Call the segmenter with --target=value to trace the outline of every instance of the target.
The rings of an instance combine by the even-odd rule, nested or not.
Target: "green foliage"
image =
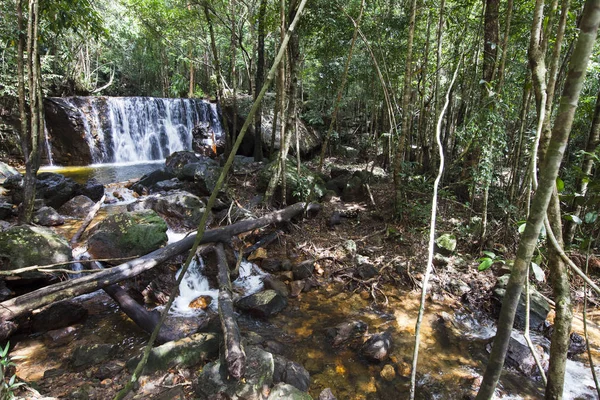
[[[505,264],[507,262],[501,257],[503,256],[498,255],[491,251],[483,251],[484,256],[478,259],[479,264],[478,267],[478,271],[484,271],[491,267],[495,263]]]
[[[13,362],[14,358],[11,358],[8,353],[11,343],[7,342],[4,348],[0,347],[0,399],[6,400],[15,399],[15,392],[17,388],[24,385],[26,383],[16,381],[17,376],[13,373],[11,373],[11,368],[17,365]]]

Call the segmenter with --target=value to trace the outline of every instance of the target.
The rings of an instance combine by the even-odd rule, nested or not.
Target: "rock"
[[[278,259],[268,258],[267,258],[263,260],[261,264],[261,268],[265,271],[271,273],[276,273],[282,270],[281,268],[282,264],[282,261]]]
[[[377,362],[385,361],[388,357],[392,346],[392,337],[390,333],[386,331],[386,332],[374,334],[364,343],[360,350],[361,355],[370,361]]]
[[[459,297],[461,297],[465,294],[471,291],[471,287],[466,283],[463,280],[455,278],[452,278],[448,284],[447,284],[449,292]]]
[[[530,327],[534,330],[541,330],[550,310],[550,305],[536,289],[530,287]],[[500,310],[504,296],[506,292],[506,287],[509,279],[509,275],[504,275],[497,278],[497,282],[493,290],[493,294],[492,298],[495,314],[499,315]],[[518,329],[523,329],[525,325],[525,305],[526,295],[524,290],[520,298],[515,317],[514,327]]]
[[[184,368],[191,367],[200,363],[218,356],[219,350],[219,336],[214,333],[197,333],[188,337],[163,344],[152,349],[143,373],[148,374],[157,371],[165,371],[172,367]],[[129,371],[133,371],[136,367],[142,355],[129,359],[126,365]]]
[[[285,383],[293,386],[299,390],[304,392],[308,391],[310,384],[310,376],[307,370],[301,365],[295,362],[289,360],[281,356],[273,356],[274,360],[274,364],[273,383]]]
[[[139,181],[132,185],[131,188],[133,191],[141,195],[145,191],[149,191],[150,188],[158,182],[168,180],[174,178],[175,176],[172,172],[168,172],[165,168],[161,168],[144,175]]]
[[[268,276],[263,279],[263,284],[266,289],[271,289],[276,291],[282,296],[286,298],[289,297],[290,293],[285,283],[275,277],[271,276]]]
[[[335,396],[333,394],[330,388],[325,388],[320,394],[318,400],[337,400]]]
[[[440,267],[446,267],[451,262],[450,258],[438,253],[435,253],[434,256],[433,261],[433,265],[439,268]]]
[[[183,169],[186,165],[197,162],[203,159],[204,157],[191,151],[179,151],[171,154],[166,158],[165,163],[165,171],[171,175],[171,177],[181,177]]]
[[[163,195],[154,195],[146,197],[128,205],[127,208],[128,211],[137,211],[149,209],[153,210],[162,215],[166,218],[176,220],[178,225],[183,225],[184,227],[192,229],[197,227],[205,210],[205,204],[196,196],[184,191],[177,191]]]
[[[204,295],[198,297],[191,302],[189,304],[189,308],[196,309],[200,309],[204,310],[208,308],[212,302],[212,297]]]
[[[539,376],[539,372],[534,358],[529,348],[526,343],[524,343],[511,336],[506,357],[505,363],[519,370],[529,377]],[[543,368],[547,371],[548,365],[548,356],[542,347],[534,344],[535,349],[537,353]]]
[[[241,310],[248,311],[249,313],[259,317],[269,317],[283,310],[287,305],[287,299],[274,290],[267,290],[247,296],[241,299],[236,302],[236,307]]]
[[[71,199],[61,206],[59,210],[60,214],[76,218],[85,218],[91,209],[96,203],[88,197],[83,195],[79,195]]]
[[[288,202],[294,202],[305,201],[310,191],[316,182],[314,197],[320,199],[325,193],[325,184],[321,178],[304,166],[301,166],[301,172],[298,174],[296,162],[289,160],[285,163],[286,173],[286,198]],[[257,190],[262,193],[266,191],[269,181],[275,170],[276,166],[276,160],[266,165],[258,174],[258,179]],[[281,189],[279,186],[275,192],[274,198],[281,199]]]
[[[344,322],[332,328],[328,328],[326,334],[332,339],[332,343],[334,347],[344,344],[354,347],[356,345],[362,343],[362,340],[367,333],[368,329],[368,325],[360,320],[351,320],[353,321]]]
[[[325,186],[327,190],[335,192],[336,195],[341,195],[349,179],[350,179],[350,175],[341,175],[333,178],[326,182]],[[333,175],[333,170],[332,172],[332,177]]]
[[[573,331],[570,335],[570,341],[568,351],[568,357],[571,358],[576,356],[576,355],[584,353],[586,351],[587,347],[585,338]]]
[[[216,361],[205,365],[199,375],[195,386],[194,387],[196,394],[202,399],[209,399],[218,394],[224,394],[228,396],[223,399],[228,398],[250,400],[263,400],[262,394],[263,386],[270,386],[273,382],[274,362],[272,354],[265,351],[255,346],[248,346],[246,349],[246,370],[244,380],[238,381],[234,379],[228,379],[227,369],[221,365],[221,361]]]
[[[56,347],[66,345],[71,342],[75,339],[75,332],[77,332],[76,328],[72,326],[68,326],[66,327],[47,331],[45,335],[50,341],[52,347]]]
[[[88,180],[84,186],[80,187],[78,194],[84,196],[95,202],[99,202],[104,195],[105,191],[104,186],[100,183],[94,178]]]
[[[300,295],[306,286],[306,283],[303,278],[303,280],[297,281],[292,281],[290,284],[290,289],[291,287],[290,293],[290,297],[296,297],[300,296]]]
[[[145,210],[112,215],[100,222],[93,230],[88,242],[88,252],[95,258],[105,259],[133,257],[147,254],[167,243],[167,224],[155,211]]]
[[[2,162],[0,162],[0,184],[3,184],[6,179],[10,176],[16,175],[20,175],[20,174],[17,169],[9,165]]]
[[[0,302],[5,300],[10,297],[13,293],[6,285],[6,283],[4,279],[0,279]]]
[[[452,234],[445,233],[438,237],[435,241],[436,246],[438,251],[443,255],[449,256],[455,251],[457,243],[456,237]]]
[[[356,275],[363,280],[367,280],[372,278],[378,275],[379,271],[370,261],[367,257],[361,255],[357,255],[356,259],[358,266],[356,269]]]
[[[80,304],[68,300],[58,302],[46,307],[32,315],[31,320],[32,328],[34,332],[44,332],[66,327],[79,322],[86,318],[88,314],[87,309]]]
[[[119,349],[118,345],[106,344],[95,344],[93,345],[83,345],[76,347],[71,357],[71,365],[75,368],[94,366],[116,354]]]
[[[340,154],[340,156],[347,158],[353,159],[357,158],[359,154],[359,150],[355,148],[348,146],[347,146],[341,145],[343,146],[339,146]]]
[[[306,260],[292,266],[292,271],[294,276],[294,280],[300,280],[305,279],[311,277],[314,271],[315,267],[314,260]]]
[[[55,210],[51,207],[44,206],[35,212],[33,216],[32,221],[36,224],[43,226],[56,226],[64,224],[65,222],[64,218]]]
[[[149,192],[152,193],[158,193],[169,192],[179,190],[184,190],[191,185],[187,182],[182,182],[177,178],[173,178],[168,180],[160,181],[150,187]]]
[[[14,214],[15,208],[13,204],[2,200],[0,200],[0,220],[4,220],[9,218],[13,216]]]
[[[380,372],[380,376],[385,380],[389,382],[393,381],[396,377],[396,373],[394,367],[390,364],[386,364]]]
[[[6,271],[22,268],[34,265],[44,265],[65,263],[72,260],[72,251],[66,239],[47,228],[23,225],[21,226],[14,226],[6,230],[0,232],[0,253],[1,257],[0,269]],[[21,276],[31,278],[41,278],[46,275],[42,273],[33,271],[21,275]]]
[[[362,179],[358,175],[353,175],[347,182],[342,191],[341,196],[341,200],[347,202],[358,202],[367,199],[367,192],[364,187]]]
[[[308,394],[299,390],[295,387],[291,385],[283,383],[279,383],[272,388],[267,400],[279,400],[283,399],[290,400],[312,400],[312,397]]]
[[[63,175],[49,172],[42,172],[37,175],[36,192],[36,197],[43,199],[45,204],[56,209],[58,209],[69,200],[76,196],[81,191],[81,185],[75,182],[73,179],[64,177]]]

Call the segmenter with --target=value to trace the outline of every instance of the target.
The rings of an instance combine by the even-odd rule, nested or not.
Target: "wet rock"
[[[155,211],[145,210],[112,215],[106,218],[95,227],[88,241],[88,252],[95,258],[107,259],[116,258],[121,258],[144,255],[153,251],[167,243],[167,224]]]
[[[98,202],[104,196],[105,192],[104,186],[100,183],[94,178],[87,181],[85,185],[80,187],[79,194],[85,196],[90,199],[94,202]]]
[[[38,312],[33,314],[31,318],[32,329],[36,332],[44,332],[70,326],[81,321],[87,317],[88,313],[87,309],[80,304],[72,301],[61,301],[44,308]]]
[[[576,355],[584,353],[587,349],[586,342],[585,338],[573,331],[570,336],[570,341],[568,351],[568,357],[571,358],[576,356]]]
[[[58,209],[69,200],[76,196],[81,189],[81,185],[70,178],[67,178],[60,174],[48,172],[42,172],[37,175],[36,192],[36,197],[43,199],[45,204],[56,209]]]
[[[124,369],[125,363],[118,360],[113,360],[115,361],[110,361],[102,365],[95,371],[94,376],[97,379],[102,380],[112,378],[116,376],[120,372]]]
[[[274,365],[273,382],[278,383],[282,382],[293,386],[299,390],[304,392],[308,391],[310,384],[310,376],[307,370],[301,365],[295,362],[289,360],[282,356],[274,355]]]
[[[35,212],[33,216],[32,221],[36,224],[43,226],[56,226],[64,224],[65,220],[56,210],[51,207],[44,206]]]
[[[530,327],[534,330],[539,330],[543,328],[544,322],[546,319],[550,310],[550,305],[536,289],[530,287]],[[504,296],[506,292],[506,287],[509,279],[509,275],[505,275],[498,278],[495,286],[493,289],[493,294],[492,298],[495,314],[499,315],[500,310]],[[526,295],[524,290],[520,298],[515,317],[514,327],[518,329],[523,329],[525,325],[525,314],[526,310],[525,306],[526,300]]]
[[[246,366],[245,379],[240,381],[229,378],[226,366],[222,365],[220,361],[213,362],[205,365],[199,375],[195,386],[194,387],[196,394],[203,399],[207,399],[218,394],[230,396],[225,398],[234,398],[249,400],[263,400],[262,391],[264,386],[270,387],[273,382],[274,362],[272,354],[254,346],[248,346],[246,349]]]
[[[241,310],[246,311],[253,315],[260,317],[268,317],[280,312],[287,306],[287,299],[274,290],[267,290],[247,296],[241,299],[236,302],[236,307]]]
[[[368,326],[365,322],[358,320],[354,320],[352,321],[344,322],[332,328],[328,328],[326,332],[328,336],[332,339],[332,343],[334,347],[342,345],[349,345],[352,347],[363,342],[362,341],[368,330]]]
[[[262,261],[261,266],[262,269],[270,273],[275,273],[281,271],[282,261],[279,259],[267,258]]]
[[[290,293],[285,283],[275,277],[271,276],[268,276],[263,279],[263,284],[266,289],[270,289],[274,290],[284,297],[289,297]]]
[[[10,176],[16,175],[20,175],[20,173],[13,167],[9,165],[2,162],[0,162],[0,184],[4,183],[5,180]]]
[[[49,228],[24,225],[22,226],[15,226],[0,232],[0,269],[6,271],[22,268],[34,265],[41,265],[58,264],[72,260],[72,251],[66,239],[50,230]],[[29,278],[42,278],[46,276],[45,274],[33,271],[20,275]]]
[[[65,345],[74,340],[74,336],[77,330],[74,326],[68,326],[63,328],[51,330],[47,332],[45,336],[49,339],[52,347],[61,346]]]
[[[82,195],[78,195],[65,203],[59,210],[60,214],[76,218],[85,218],[91,209],[95,204],[89,197]]]
[[[6,285],[6,283],[4,279],[0,279],[0,301],[4,301],[5,300],[13,294],[13,293]]]
[[[509,365],[519,370],[529,377],[539,376],[539,372],[534,358],[529,348],[526,343],[511,337],[509,343],[508,349],[505,362]],[[542,346],[533,344],[543,367],[546,371],[548,367],[548,356],[545,352]]]
[[[305,289],[306,284],[305,280],[299,280],[295,281],[292,281],[290,284],[291,289],[290,292],[290,297],[294,298],[299,296],[301,292]]]
[[[337,400],[335,396],[333,394],[330,388],[325,388],[320,394],[318,400]]]
[[[14,205],[11,203],[1,200],[0,201],[0,220],[8,219],[14,215]]]
[[[286,198],[288,202],[292,201],[295,202],[304,201],[312,187],[315,186],[315,198],[320,199],[324,194],[326,189],[323,180],[317,175],[304,166],[301,166],[301,171],[298,175],[297,164],[289,159],[285,164],[286,182]],[[262,193],[266,191],[269,181],[275,170],[277,161],[274,161],[267,165],[259,172],[257,190]],[[281,199],[281,189],[279,186],[275,192],[275,199]]]
[[[459,297],[461,297],[465,294],[471,291],[471,287],[461,279],[454,278],[453,277],[448,284],[448,291],[453,294]]]
[[[161,370],[165,371],[173,367],[191,367],[201,362],[208,360],[217,356],[219,351],[219,335],[212,333],[197,333],[188,337],[163,344],[152,349],[147,362],[144,372],[149,373]],[[129,360],[126,365],[129,371],[133,371],[136,367],[141,357],[140,355]]]
[[[128,205],[127,208],[128,211],[137,211],[151,209],[164,216],[165,218],[176,221],[176,225],[182,225],[188,228],[196,228],[200,221],[205,210],[205,204],[196,196],[184,191],[177,191],[162,195],[154,195],[146,197]]]
[[[389,382],[390,382],[395,379],[396,375],[396,373],[394,367],[390,364],[386,364],[382,369],[380,372],[380,376],[385,380]]]
[[[455,251],[457,243],[456,237],[452,234],[445,233],[438,237],[435,241],[436,247],[440,254],[447,256],[451,255]]]
[[[314,260],[306,260],[292,266],[292,270],[294,278],[294,280],[300,280],[305,279],[311,277],[313,273],[315,268],[315,264]]]
[[[189,307],[193,309],[200,309],[204,310],[208,308],[212,302],[212,297],[210,296],[199,296],[191,302],[189,303]]]
[[[201,161],[204,157],[191,151],[179,151],[173,153],[166,158],[165,163],[165,171],[171,174],[171,177],[177,176],[180,177],[182,173],[184,167],[189,164],[194,163]]]
[[[284,383],[279,383],[272,388],[267,400],[278,400],[282,399],[291,400],[312,400],[312,397],[308,394],[304,392],[299,390],[295,386]]]
[[[392,337],[390,333],[386,331],[382,333],[377,333],[371,336],[363,345],[360,350],[361,355],[370,361],[377,362],[385,361],[388,357],[391,350],[392,344]]]
[[[131,186],[131,190],[141,195],[145,192],[148,192],[151,187],[158,182],[168,180],[174,178],[175,174],[166,170],[165,168],[162,168],[151,172],[145,175],[137,182]]]
[[[71,357],[71,365],[75,368],[93,366],[115,355],[119,349],[117,345],[107,344],[95,344],[93,345],[83,345],[76,347]]]
[[[218,164],[216,161],[209,158],[205,158],[200,162],[196,162],[185,166],[182,171],[182,175],[180,175],[180,179],[193,181],[199,193],[207,195],[211,194],[215,187],[218,179],[221,173],[222,168]]]
[[[368,258],[357,254],[357,262],[358,266],[355,272],[358,277],[364,280],[370,279],[378,275],[379,273],[378,269],[370,262]]]

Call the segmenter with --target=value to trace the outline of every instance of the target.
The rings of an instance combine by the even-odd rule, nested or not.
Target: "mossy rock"
[[[326,191],[325,183],[322,178],[315,174],[306,167],[302,165],[298,175],[297,164],[289,159],[286,163],[286,198],[289,202],[291,200],[295,202],[306,201],[309,192],[315,184],[315,198],[319,199],[325,195]],[[258,190],[263,193],[266,191],[269,181],[275,170],[276,165],[276,161],[267,164],[259,173],[258,182]],[[275,198],[281,198],[281,185],[278,185],[275,194]]]
[[[455,235],[446,233],[438,237],[435,241],[438,251],[444,255],[450,255],[456,250],[457,240]]]
[[[12,270],[35,265],[44,265],[65,263],[72,260],[72,251],[66,239],[55,233],[51,229],[40,227],[23,225],[12,227],[4,231],[0,232],[0,269],[6,271]],[[36,278],[44,276],[44,274],[37,272],[32,272],[27,274],[26,278]]]
[[[131,257],[145,255],[159,248],[167,243],[167,223],[153,210],[142,210],[112,215],[103,220],[94,230],[88,241],[88,252],[95,258],[106,259]]]

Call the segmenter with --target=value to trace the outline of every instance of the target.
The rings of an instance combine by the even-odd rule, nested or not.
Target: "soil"
[[[386,384],[384,365],[372,366],[342,349],[331,357],[325,355],[327,344],[318,332],[334,322],[360,314],[369,320],[370,331],[392,329],[396,332],[413,332],[424,269],[427,263],[431,196],[430,185],[407,184],[401,219],[394,219],[394,192],[390,177],[382,177],[370,183],[370,195],[361,203],[345,203],[335,197],[323,204],[320,213],[313,219],[295,221],[281,226],[278,239],[265,248],[269,258],[288,258],[293,262],[309,259],[317,260],[311,289],[290,301],[286,310],[268,322],[241,317],[240,322],[243,331],[257,332],[274,348],[287,342],[298,346],[295,350],[279,350],[305,365],[312,375],[311,393],[316,399],[321,389],[331,386],[338,399],[388,399],[400,390],[407,393],[412,337],[404,335],[391,359],[398,381]],[[139,353],[148,336],[123,315],[105,293],[99,292],[93,295],[81,296],[76,300],[88,308],[89,316],[83,323],[76,325],[65,342],[53,341],[48,334],[24,335],[12,338],[11,356],[23,357],[15,361],[18,379],[28,384],[18,389],[17,396],[23,398],[111,399],[131,377],[124,365],[129,358]],[[427,300],[425,352],[437,351],[448,353],[448,360],[455,360],[465,348],[457,345],[451,350],[433,342],[437,316],[446,311],[491,315],[490,293],[498,275],[507,269],[500,261],[481,273],[477,268],[482,250],[494,251],[501,260],[513,260],[518,238],[516,224],[502,220],[491,220],[490,236],[484,244],[478,243],[476,211],[446,195],[439,199],[436,233],[454,233],[458,240],[457,250],[447,259],[448,265],[435,267]],[[188,369],[175,369],[141,377],[138,390],[126,398],[194,399],[193,384],[201,365]],[[80,371],[70,366],[71,353],[76,346],[88,343],[113,343],[119,346],[118,354],[92,367]],[[270,211],[254,203],[257,173],[233,174],[228,184],[230,197],[257,217]],[[127,286],[139,293],[152,282],[162,302],[177,265],[174,261],[141,275]],[[458,387],[467,396],[478,386],[477,373],[456,377],[437,393],[450,393]],[[355,253],[365,257],[377,272],[373,276],[357,274]],[[240,246],[248,246],[276,228],[270,227],[262,231],[240,235]],[[424,383],[437,371],[447,373],[443,364],[434,366],[432,361],[423,361],[424,372],[419,375]],[[487,355],[483,346],[472,354],[471,368],[481,373]],[[540,389],[540,383],[519,377],[516,386],[529,382],[523,392],[535,398]],[[448,289],[448,282],[460,280],[471,286],[467,293],[456,294]],[[335,225],[331,227],[331,217],[335,211],[353,209]],[[578,278],[572,278],[574,298],[580,304],[582,292]],[[545,296],[551,297],[551,289],[545,281],[536,285]],[[361,392],[343,391],[343,385],[361,387]],[[599,314],[592,311],[590,319],[595,324],[600,322]],[[314,368],[314,362],[325,363],[331,367]],[[507,382],[518,373],[508,371]],[[395,321],[399,325],[404,317],[404,327],[393,327]],[[595,295],[589,299],[594,306],[598,302]]]

